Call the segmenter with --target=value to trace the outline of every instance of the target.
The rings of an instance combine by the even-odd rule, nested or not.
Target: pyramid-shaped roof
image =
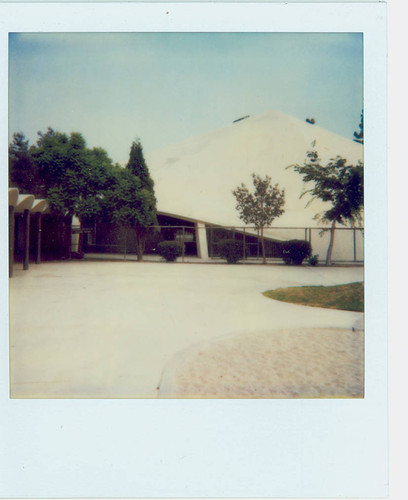
[[[293,164],[302,164],[314,141],[315,147],[324,163],[338,155],[346,158],[351,165],[363,159],[363,147],[358,143],[317,126],[277,111],[271,111],[264,114],[249,117],[233,123],[229,126],[185,141],[157,152],[145,155],[154,181],[159,211],[210,223],[229,226],[240,226],[244,225],[235,208],[235,199],[231,191],[242,183],[252,188],[251,174],[268,175],[286,192],[285,213],[273,222],[274,227],[314,227],[319,224],[314,219],[315,214],[328,208],[328,205],[317,200],[305,207],[308,197],[299,198],[304,188],[304,184],[300,175],[287,167]]]

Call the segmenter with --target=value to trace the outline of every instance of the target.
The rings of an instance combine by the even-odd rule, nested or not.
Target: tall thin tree
[[[157,216],[156,199],[154,193],[154,183],[150,175],[143,153],[143,149],[140,140],[138,139],[132,143],[130,151],[129,160],[126,166],[126,170],[135,177],[137,177],[140,185],[137,197],[139,201],[139,216],[133,219],[134,223],[133,228],[136,234],[136,248],[138,261],[142,261],[147,235],[150,227],[157,224]]]
[[[127,162],[126,168],[131,171],[132,174],[138,177],[141,183],[142,188],[148,189],[153,191],[154,183],[151,177],[144,157],[143,150],[140,139],[136,139],[131,146],[128,163]]]

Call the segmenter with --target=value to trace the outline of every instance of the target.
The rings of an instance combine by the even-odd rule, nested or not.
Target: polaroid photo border
[[[365,196],[366,375],[365,398],[360,400],[13,400],[9,398],[8,361],[8,326],[4,321],[1,349],[1,426],[5,431],[0,458],[2,480],[1,495],[5,497],[114,497],[118,498],[133,497],[379,497],[387,495],[387,392],[386,235],[386,35],[385,25],[386,9],[384,4],[266,4],[262,3],[240,4],[94,4],[1,4],[1,43],[0,62],[4,76],[8,66],[8,36],[10,32],[230,32],[358,32],[364,35]],[[3,147],[3,164],[7,165],[8,126],[7,121],[8,96],[7,77],[0,82],[1,116],[0,131]],[[3,267],[3,317],[8,318],[7,268]],[[7,225],[3,217],[2,234],[6,235]],[[3,247],[3,263],[7,262],[7,249]]]

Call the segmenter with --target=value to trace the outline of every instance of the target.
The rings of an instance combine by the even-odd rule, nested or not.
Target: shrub
[[[239,260],[243,258],[243,246],[242,242],[237,240],[231,239],[226,239],[218,242],[218,248],[219,254],[222,258],[226,259],[229,264],[233,264],[238,262]]]
[[[176,241],[161,241],[157,246],[157,253],[168,262],[174,262],[178,257],[182,255],[183,251],[183,243]]]
[[[308,259],[310,260],[308,261],[310,266],[316,266],[318,263],[318,255],[314,255]]]
[[[284,243],[283,248],[283,255],[282,257],[286,265],[301,265],[304,259],[311,255],[311,248],[310,243],[304,240],[291,240]]]
[[[71,259],[76,260],[80,260],[84,258],[84,253],[83,251],[77,252],[73,251],[72,253],[71,251]]]

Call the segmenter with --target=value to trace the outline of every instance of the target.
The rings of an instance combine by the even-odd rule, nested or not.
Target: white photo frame
[[[0,4],[0,62],[3,74],[7,74],[9,32],[200,31],[269,31],[362,32],[364,37],[365,182],[366,188],[365,215],[366,359],[366,390],[364,400],[13,400],[9,398],[8,363],[8,335],[3,333],[1,347],[1,428],[5,430],[0,457],[1,483],[0,495],[6,497],[98,498],[161,497],[274,497],[383,497],[387,495],[387,326],[386,297],[387,277],[386,161],[386,8],[384,3],[357,3],[314,4],[215,4],[211,3],[153,4],[126,3]],[[3,164],[7,165],[8,128],[7,123],[8,92],[6,79],[0,81],[0,135],[3,146]],[[8,316],[7,266],[3,265],[3,318]],[[1,228],[4,236],[7,229],[4,217]],[[8,252],[3,244],[4,264]],[[6,185],[6,168],[1,174]],[[8,325],[3,321],[3,332],[7,332]]]

